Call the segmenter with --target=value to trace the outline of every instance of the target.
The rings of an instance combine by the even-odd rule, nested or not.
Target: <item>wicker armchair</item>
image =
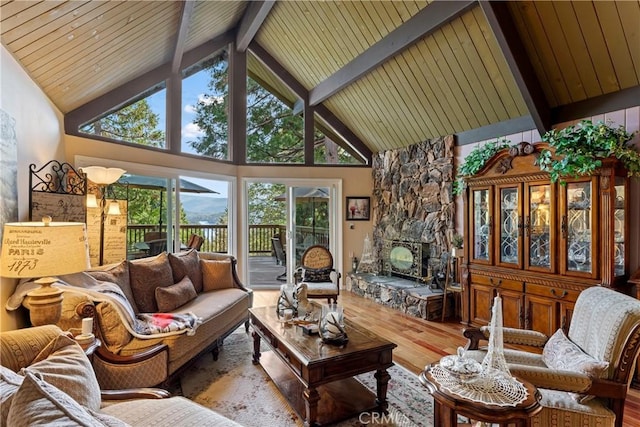
[[[551,342],[562,342],[535,331],[503,328],[504,345],[512,344],[533,347],[535,351],[505,349],[505,356],[511,373],[536,385],[541,390],[543,411],[534,418],[532,425],[554,426],[559,425],[602,426],[622,426],[625,399],[633,375],[635,363],[640,351],[640,301],[608,288],[594,286],[583,291],[576,302],[569,331],[566,342],[593,359],[597,363],[602,363],[604,371],[598,376],[589,375],[577,367],[581,355],[574,357],[563,351],[560,363],[564,365],[562,369],[550,367],[552,348]],[[486,351],[478,346],[480,341],[489,338],[489,327],[464,330],[464,336],[468,338],[467,355],[481,361]],[[560,331],[553,336],[560,336]]]

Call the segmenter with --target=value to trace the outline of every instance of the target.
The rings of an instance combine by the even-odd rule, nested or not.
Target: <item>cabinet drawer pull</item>
[[[565,290],[564,289],[560,295],[558,295],[555,289],[551,289],[551,294],[555,297],[560,299],[565,297],[565,296],[569,293]]]
[[[495,284],[493,278],[489,278],[490,284],[495,287],[500,287],[502,284],[502,279],[497,280],[497,281]]]

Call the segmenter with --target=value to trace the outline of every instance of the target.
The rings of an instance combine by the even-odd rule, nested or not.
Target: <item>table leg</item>
[[[388,406],[388,402],[386,397],[387,393],[388,383],[390,376],[386,369],[381,369],[376,371],[374,375],[377,381],[377,395],[376,404],[378,405],[378,409],[383,413],[387,413]]]
[[[315,388],[306,388],[303,394],[305,403],[306,415],[304,423],[304,427],[312,427],[316,426],[318,403],[320,399],[320,395]]]
[[[254,330],[252,333],[253,339],[254,349],[252,362],[254,365],[259,364],[260,356],[261,356],[260,347],[260,335]]]
[[[442,405],[441,403],[434,399],[434,426],[443,427],[457,427],[457,417],[455,412],[456,411],[446,405]]]

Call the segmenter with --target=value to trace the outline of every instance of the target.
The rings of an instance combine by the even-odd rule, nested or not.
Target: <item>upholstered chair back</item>
[[[616,375],[620,381],[619,370],[621,366],[634,362],[626,359],[635,355],[638,344],[638,335],[640,327],[640,301],[616,291],[600,286],[593,286],[581,292],[574,308],[568,336],[576,344],[584,351],[598,360],[609,361],[609,366],[607,378],[612,379]]]

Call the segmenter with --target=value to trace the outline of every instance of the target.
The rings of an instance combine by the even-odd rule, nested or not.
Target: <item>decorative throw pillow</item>
[[[155,296],[159,311],[165,313],[170,312],[179,307],[196,298],[197,294],[193,284],[188,276],[184,276],[182,280],[172,286],[155,288]]]
[[[154,257],[143,258],[135,260],[129,262],[131,288],[137,305],[140,312],[149,313],[157,312],[158,308],[156,303],[155,292],[155,288],[170,286],[174,284],[172,272],[167,253],[164,252]]]
[[[307,268],[303,270],[302,282],[332,282],[330,275],[332,270],[328,268],[318,269],[313,269]]]
[[[197,292],[202,292],[203,287],[202,282],[202,273],[199,262],[198,252],[192,248],[191,250],[168,254],[169,259],[173,274],[174,283],[179,282],[185,275],[188,276]]]
[[[26,372],[39,373],[44,380],[67,393],[80,404],[90,409],[99,410],[101,403],[101,396],[99,384],[89,360],[78,343],[66,335],[60,335],[55,338],[38,354],[29,367],[20,370],[21,375]]]
[[[24,378],[5,366],[0,365],[0,425],[6,426],[9,409],[14,396],[22,383]]]
[[[131,288],[130,279],[129,263],[126,260],[116,264],[112,264],[100,267],[87,271],[88,275],[89,274],[97,280],[114,283],[118,285],[122,290],[137,315],[139,311],[135,301],[134,295]]]
[[[594,378],[600,378],[605,372],[609,366],[609,362],[598,360],[584,352],[581,348],[567,338],[562,329],[560,329],[550,337],[543,349],[542,357],[545,364],[549,367],[555,369],[582,373]],[[593,398],[593,396],[574,393],[570,393],[572,397],[580,403],[584,403]]]
[[[114,426],[118,425],[115,419],[107,424],[102,420],[95,419],[89,411],[82,406],[66,393],[45,381],[37,374],[27,371],[23,382],[16,393],[8,413],[7,424],[16,427],[23,427],[57,425],[69,425],[95,427]],[[127,425],[121,422],[122,426]]]
[[[132,340],[132,336],[128,329],[126,328],[123,320],[118,312],[112,304],[108,302],[100,302],[96,307],[97,320],[100,328],[101,336],[107,349],[113,353],[117,353]]]
[[[203,278],[203,291],[209,291],[218,289],[233,288],[234,284],[231,260],[207,260],[201,259],[200,262]]]

